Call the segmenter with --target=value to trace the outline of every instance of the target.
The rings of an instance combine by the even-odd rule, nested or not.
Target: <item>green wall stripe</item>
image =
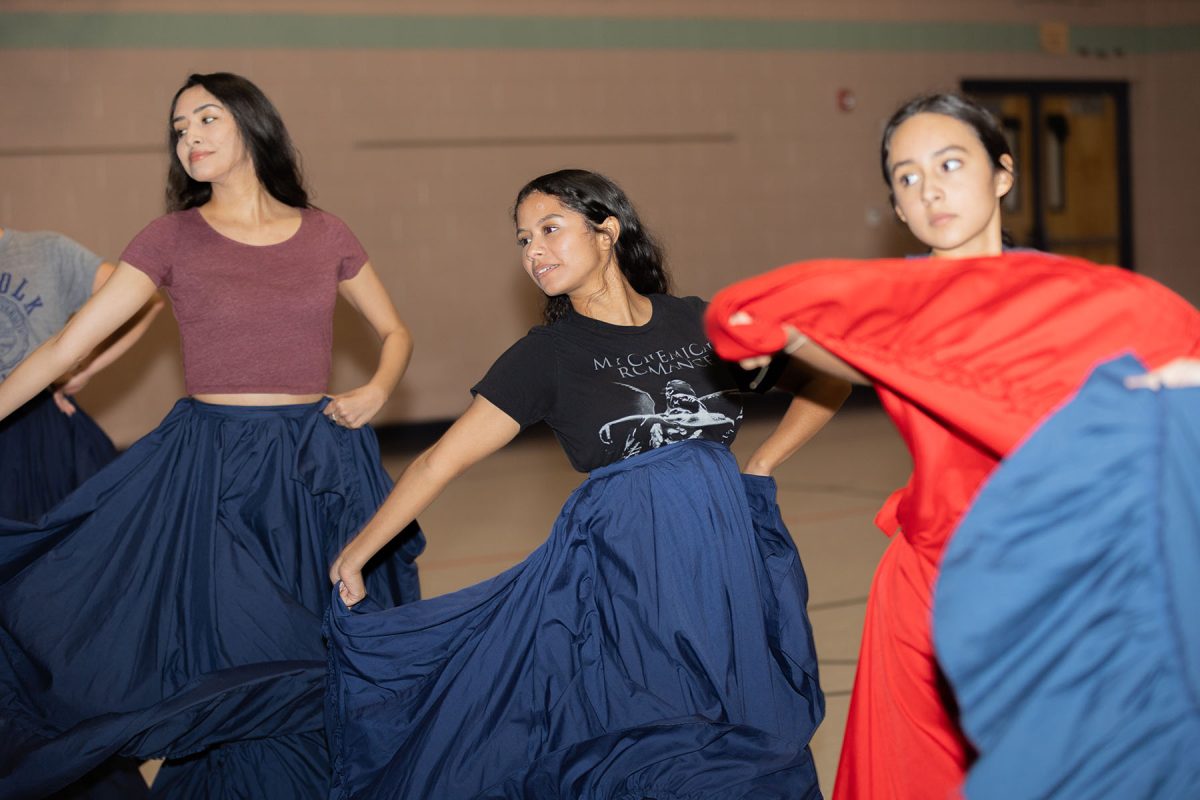
[[[1172,52],[1195,51],[1200,50],[1200,24],[1155,28],[1149,30],[1148,35],[1150,39],[1149,52]]]
[[[1040,49],[1037,24],[691,19],[472,17],[281,14],[47,13],[0,13],[0,49],[45,48],[247,48],[510,49],[602,49],[802,51],[928,51],[1036,52]],[[1168,27],[1071,27],[1071,46],[1139,53],[1200,50],[1200,25]]]
[[[1200,25],[1182,25],[1170,27],[1125,28],[1081,26],[1072,28],[1070,34],[1072,48],[1082,47],[1107,51],[1120,50],[1130,53],[1200,52]]]

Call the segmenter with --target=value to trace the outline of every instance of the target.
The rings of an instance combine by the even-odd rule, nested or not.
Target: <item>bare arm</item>
[[[61,410],[68,414],[74,413],[75,408],[65,398],[76,394],[81,391],[91,378],[126,353],[142,336],[165,305],[161,296],[156,292],[149,301],[128,321],[94,351],[88,359],[73,374],[59,378],[62,382],[55,394],[55,400]],[[116,268],[105,261],[98,267],[93,283],[93,296],[114,273]]]
[[[827,350],[814,342],[791,326],[785,326],[787,337],[787,343],[783,350],[793,358],[824,374],[853,384],[869,385],[873,382],[864,374]],[[769,363],[772,356],[765,355],[744,359],[739,362],[743,368],[750,369],[761,368]],[[729,319],[733,325],[748,324],[751,318],[744,312],[738,312]],[[740,316],[746,321],[739,321]]]
[[[789,363],[777,387],[793,392],[793,397],[785,414],[776,428],[746,462],[745,473],[769,477],[776,468],[789,458],[828,422],[848,397],[851,387],[848,381],[821,373],[814,374],[800,364]]]
[[[123,261],[102,288],[89,299],[61,331],[46,341],[24,360],[0,385],[0,420],[6,417],[59,377],[73,370],[103,341],[139,311],[156,294],[156,287],[150,277]]]
[[[864,374],[813,341],[806,341],[791,353],[791,357],[807,365],[817,371],[845,382],[860,385],[869,385],[873,382]]]
[[[330,578],[334,583],[341,582],[339,592],[342,600],[349,607],[366,597],[361,571],[369,560],[434,501],[451,481],[471,466],[501,448],[521,431],[518,423],[482,396],[477,396],[470,407],[432,447],[422,453],[407,467],[386,499],[372,518],[344,548],[330,568]]]
[[[412,338],[372,265],[368,261],[354,278],[340,283],[339,292],[372,326],[382,341],[378,367],[372,378],[363,386],[333,396],[324,413],[346,428],[357,428],[368,423],[377,414],[393,391],[407,368],[413,349]]]

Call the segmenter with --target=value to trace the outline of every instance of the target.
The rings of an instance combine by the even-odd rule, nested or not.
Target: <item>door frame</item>
[[[1107,95],[1113,97],[1116,114],[1116,147],[1119,255],[1120,266],[1134,271],[1134,263],[1129,88],[1127,81],[962,79],[961,90],[968,95],[1005,93],[1025,95],[1030,103],[1031,117],[1032,152],[1028,154],[1030,174],[1040,176],[1042,172],[1042,151],[1044,144],[1041,116],[1041,99],[1043,95],[1063,93]],[[1033,246],[1044,251],[1046,240],[1043,190],[1041,185],[1030,186],[1029,195],[1033,219]]]

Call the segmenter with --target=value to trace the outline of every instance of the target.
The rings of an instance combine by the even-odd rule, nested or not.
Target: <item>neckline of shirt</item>
[[[645,333],[653,330],[657,325],[662,315],[661,299],[663,295],[655,294],[645,295],[650,300],[652,312],[649,320],[641,325],[619,325],[588,317],[580,313],[570,306],[568,310],[568,319],[579,325],[601,332],[622,335],[633,335]]]
[[[240,241],[232,238],[220,232],[204,217],[198,206],[187,210],[194,213],[196,219],[202,227],[226,242],[245,247],[257,249],[273,248],[291,244],[298,240],[301,234],[307,227],[309,220],[309,211],[312,209],[300,208],[300,224],[292,235],[280,242],[259,245]]]

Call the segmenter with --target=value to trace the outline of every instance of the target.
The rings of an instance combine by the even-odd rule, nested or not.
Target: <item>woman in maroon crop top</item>
[[[330,781],[321,705],[326,668],[320,621],[329,600],[326,567],[382,500],[391,486],[368,425],[408,366],[412,339],[356,238],[338,218],[310,206],[287,131],[275,108],[256,86],[235,74],[192,75],[176,94],[169,113],[168,214],[152,222],[127,248],[113,276],[66,326],[0,384],[0,420],[74,365],[165,287],[179,320],[188,393],[157,428],[33,525],[0,519],[0,626],[15,645],[0,649],[0,780],[6,796],[39,797],[59,789],[112,755],[166,759],[151,790],[158,797],[325,798]],[[327,397],[334,304],[338,293],[366,318],[382,339],[379,367],[365,386]],[[424,541],[415,525],[371,576],[372,590],[401,604],[419,596],[414,560]]]

